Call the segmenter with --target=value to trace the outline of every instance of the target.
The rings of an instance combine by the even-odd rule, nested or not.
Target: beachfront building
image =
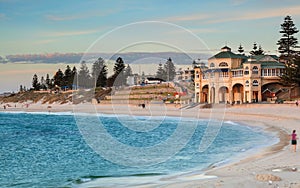
[[[248,56],[233,53],[229,47],[225,46],[220,50],[222,51],[208,59],[208,66],[197,66],[194,68],[195,74],[194,83],[195,81],[195,102],[202,103],[225,103],[234,104],[260,102],[266,100],[270,97],[270,90],[271,92],[271,97],[277,97],[275,96],[281,89],[280,78],[285,68],[284,64],[278,61],[278,57],[274,55],[266,55]]]
[[[185,69],[184,68],[180,68],[178,69],[180,70],[176,71],[176,75],[174,80],[176,81],[183,82],[192,82],[194,77],[194,70],[193,68],[189,68],[189,67]]]

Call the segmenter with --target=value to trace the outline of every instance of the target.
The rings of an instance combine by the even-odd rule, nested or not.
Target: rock
[[[261,181],[281,181],[281,178],[277,176],[270,174],[257,174],[256,176],[256,180]]]

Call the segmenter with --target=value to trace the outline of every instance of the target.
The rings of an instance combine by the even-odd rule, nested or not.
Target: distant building
[[[189,69],[191,68],[184,69],[180,68],[179,69],[176,73],[175,81],[176,79],[176,81],[191,82],[195,79],[193,79],[194,77],[194,70],[193,68]]]
[[[133,75],[128,76],[127,81],[127,85],[131,86],[136,85],[138,85],[140,82],[141,78],[142,77],[137,74],[133,74]]]
[[[222,51],[208,59],[208,66],[195,66],[194,70],[195,72],[195,102],[206,103],[245,103],[260,102],[266,100],[270,95],[270,90],[273,98],[281,88],[280,77],[282,75],[285,68],[284,64],[278,61],[278,57],[274,55],[262,55],[246,57],[248,56],[233,53],[229,47],[225,46],[220,50]]]
[[[159,84],[163,82],[165,81],[159,78],[149,77],[147,77],[144,81],[145,84]]]

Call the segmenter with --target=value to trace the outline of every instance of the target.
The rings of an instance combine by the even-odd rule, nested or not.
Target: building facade
[[[246,57],[248,56],[233,53],[229,47],[225,46],[220,50],[222,51],[208,59],[208,66],[197,66],[194,68],[195,96],[195,102],[202,103],[227,103],[234,104],[247,103],[260,102],[265,100],[269,97],[265,91],[274,91],[274,94],[281,87],[280,78],[279,76],[282,75],[285,67],[284,64],[278,61],[278,57],[274,55],[261,55]]]

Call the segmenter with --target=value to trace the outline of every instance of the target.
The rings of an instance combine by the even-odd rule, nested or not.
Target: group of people
[[[296,130],[293,130],[292,134],[291,135],[291,143],[293,151],[296,152],[297,142],[297,137]]]

